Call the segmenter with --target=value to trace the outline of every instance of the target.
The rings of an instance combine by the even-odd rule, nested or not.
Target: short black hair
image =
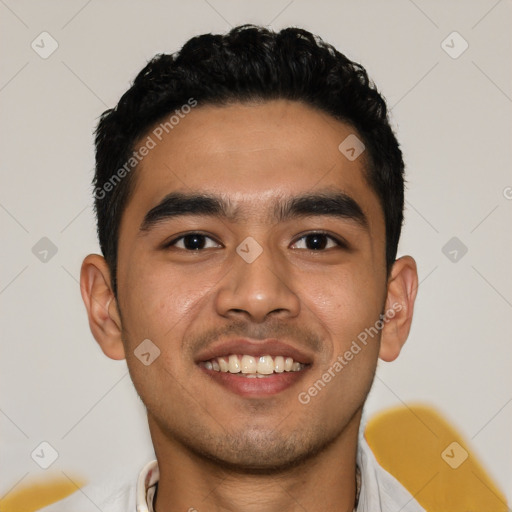
[[[101,116],[95,133],[96,167],[93,182],[99,244],[111,272],[113,293],[117,297],[117,260],[119,229],[122,215],[133,192],[137,160],[134,156],[135,147],[151,128],[174,112],[193,101],[200,105],[222,105],[279,99],[295,100],[316,108],[353,127],[365,145],[365,178],[378,197],[384,214],[386,234],[386,267],[388,276],[395,259],[403,221],[404,191],[404,164],[400,148],[389,122],[386,103],[363,67],[349,59],[319,37],[301,28],[286,28],[276,32],[260,26],[243,25],[234,28],[226,34],[204,34],[189,39],[178,52],[171,54],[158,54],[142,69],[115,108],[105,111]]]

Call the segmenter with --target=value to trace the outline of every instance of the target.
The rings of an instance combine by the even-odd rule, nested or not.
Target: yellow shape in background
[[[39,479],[25,485],[19,489],[15,489],[8,493],[4,498],[0,500],[0,508],[1,512],[34,512],[57,501],[61,500],[75,492],[86,483],[81,478],[71,480],[63,476],[53,476],[43,480]]]
[[[505,512],[509,510],[504,496],[479,462],[469,443],[462,438],[453,427],[432,408],[421,405],[412,405],[391,409],[375,416],[368,421],[365,432],[365,436],[379,464],[401,482],[427,512]]]

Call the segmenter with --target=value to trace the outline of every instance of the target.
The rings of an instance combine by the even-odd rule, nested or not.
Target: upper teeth
[[[232,354],[224,357],[218,357],[205,362],[204,365],[207,369],[217,371],[224,372],[248,374],[255,374],[268,375],[274,373],[278,373],[294,371],[299,371],[303,369],[305,365],[295,361],[290,357],[277,356],[273,358],[271,355],[264,355],[259,357],[255,357],[250,355],[244,355],[240,356],[236,354]]]

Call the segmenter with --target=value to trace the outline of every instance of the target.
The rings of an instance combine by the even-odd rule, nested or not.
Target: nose
[[[284,264],[279,264],[276,258],[271,255],[270,250],[264,249],[262,253],[255,261],[248,263],[237,254],[234,257],[233,266],[223,280],[216,296],[216,308],[219,315],[232,319],[243,318],[258,323],[264,322],[269,316],[274,316],[284,319],[296,317],[300,310],[300,300],[292,288],[293,284],[288,282]]]

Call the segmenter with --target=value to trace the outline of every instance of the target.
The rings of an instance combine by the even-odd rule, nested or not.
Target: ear
[[[96,254],[90,254],[83,260],[80,276],[80,287],[83,300],[87,310],[91,332],[105,354],[112,359],[118,360],[126,358],[122,341],[122,328],[121,319],[116,299],[110,287],[110,271],[104,258]]]
[[[394,262],[388,282],[384,324],[382,331],[381,338],[379,358],[387,362],[391,362],[397,358],[408,337],[412,321],[414,305],[418,286],[418,279],[416,263],[412,257],[408,256],[403,256]]]

